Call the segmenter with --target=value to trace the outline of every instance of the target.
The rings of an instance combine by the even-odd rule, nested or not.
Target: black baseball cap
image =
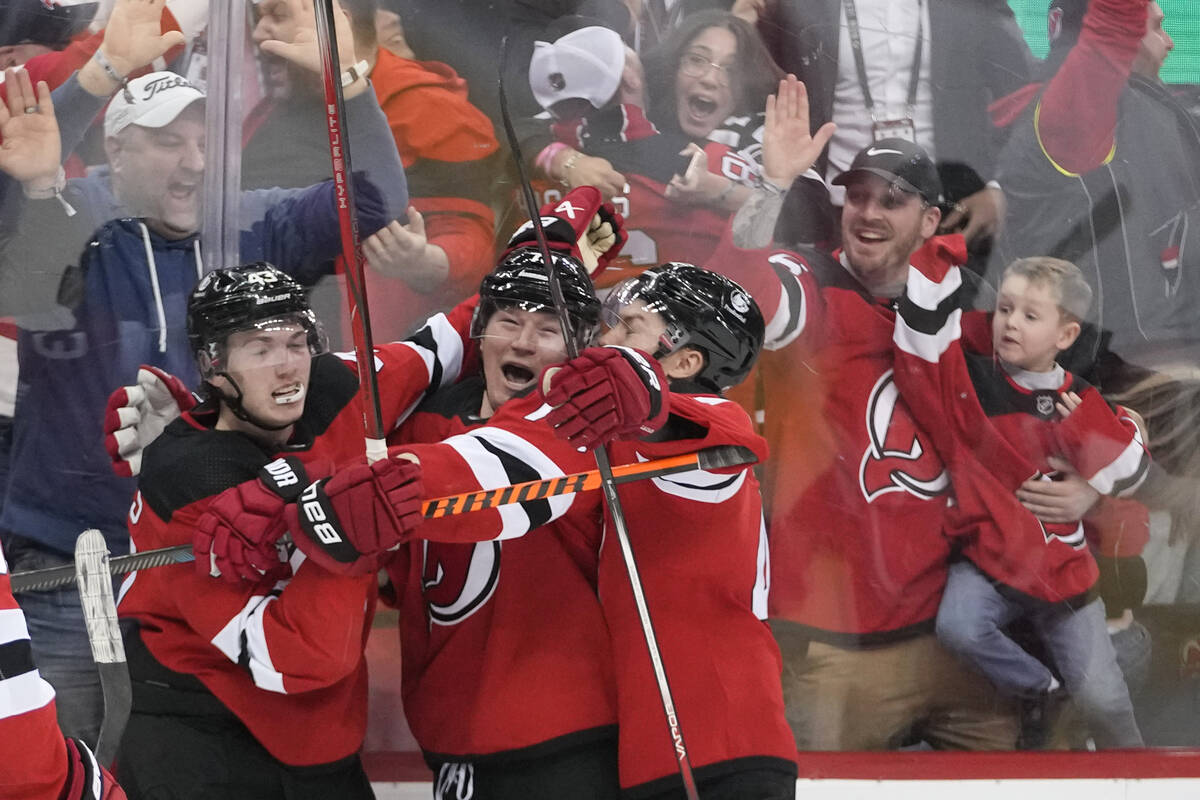
[[[903,190],[920,195],[928,204],[937,205],[943,201],[941,181],[933,161],[922,147],[906,139],[889,138],[876,141],[858,152],[849,169],[833,179],[834,185],[846,185],[857,177],[867,173],[876,175],[896,184]]]

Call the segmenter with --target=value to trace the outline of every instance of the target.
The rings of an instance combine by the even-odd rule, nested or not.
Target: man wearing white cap
[[[34,96],[27,77],[8,81],[9,101],[4,146],[26,153],[19,162],[3,161],[3,168],[24,185],[25,197],[4,215],[17,221],[14,235],[0,255],[0,312],[18,316],[20,375],[8,489],[0,519],[5,551],[18,570],[67,562],[78,534],[86,528],[100,528],[114,554],[129,549],[125,520],[135,482],[113,476],[101,429],[108,395],[115,387],[134,383],[141,363],[155,366],[193,383],[197,378],[186,337],[185,313],[188,294],[204,271],[223,265],[202,263],[198,237],[205,158],[203,94],[178,75],[160,71],[129,81],[123,75],[161,53],[136,63],[104,51],[110,80],[103,98],[83,89],[74,77],[49,96]],[[270,260],[304,283],[316,281],[341,250],[334,187],[330,180],[304,189],[244,192],[239,207],[241,260]],[[34,650],[44,674],[60,693],[60,716],[79,711],[79,729],[66,731],[94,741],[100,698],[74,590],[30,595],[26,609]],[[364,77],[345,78],[346,126],[355,130],[352,148],[360,228],[366,236],[403,214],[407,204],[406,180],[386,122]],[[59,165],[112,92],[116,94],[104,119],[107,165],[86,178],[63,181]],[[316,44],[274,44],[277,53],[315,71],[320,65]],[[351,41],[344,17],[338,14],[339,42]],[[54,107],[63,127],[57,136]]]

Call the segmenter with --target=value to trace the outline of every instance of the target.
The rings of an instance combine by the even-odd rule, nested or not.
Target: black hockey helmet
[[[0,47],[32,42],[56,49],[64,47],[92,21],[99,7],[99,2],[64,2],[60,0],[0,0]]]
[[[267,262],[255,262],[250,264],[214,271],[204,276],[189,296],[187,312],[188,340],[201,376],[207,382],[216,375],[222,375],[235,386],[236,398],[223,397],[238,415],[246,418],[241,408],[241,390],[226,369],[225,344],[230,334],[256,329],[266,330],[276,326],[298,324],[306,333],[310,353],[315,356],[328,350],[325,332],[309,305],[303,288],[292,278]]]
[[[471,338],[480,338],[494,310],[503,307],[516,307],[524,311],[555,313],[555,306],[550,292],[548,275],[540,249],[533,247],[521,247],[510,252],[482,282],[479,290],[480,300],[473,317],[470,332]],[[580,349],[591,344],[598,325],[601,305],[586,269],[577,259],[564,253],[551,251],[552,257],[572,325],[571,333]]]
[[[604,323],[610,327],[620,325],[620,310],[634,301],[644,302],[646,310],[659,314],[667,325],[654,358],[659,359],[685,346],[695,347],[705,355],[705,366],[691,380],[717,393],[742,381],[755,363],[764,341],[765,327],[761,312],[752,297],[735,282],[719,274],[687,263],[667,262],[615,286],[604,302]]]

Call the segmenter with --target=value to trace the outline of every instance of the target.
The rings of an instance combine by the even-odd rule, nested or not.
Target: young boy
[[[1017,260],[1004,271],[991,324],[992,354],[971,353],[960,346],[962,316],[953,299],[962,282],[957,266],[939,273],[932,265],[913,263],[896,325],[897,385],[950,468],[957,502],[948,517],[947,532],[961,543],[961,560],[952,563],[936,623],[940,642],[985,674],[1002,692],[1040,702],[1061,688],[1053,671],[1007,636],[1003,629],[1017,618],[1028,618],[1100,747],[1142,746],[1128,692],[1105,626],[1104,605],[1096,595],[1097,565],[1087,546],[1081,521],[1043,524],[1021,506],[1012,492],[1031,474],[1053,480],[1052,458],[1064,459],[1102,495],[1128,496],[1144,482],[1151,465],[1135,426],[1124,424],[1094,388],[1056,364],[1057,354],[1074,343],[1091,301],[1091,290],[1076,266],[1060,259],[1042,257]]]

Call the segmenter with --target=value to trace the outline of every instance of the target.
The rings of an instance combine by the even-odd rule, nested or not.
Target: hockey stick
[[[656,680],[687,800],[700,800],[677,713],[628,534],[628,527],[618,494],[606,448],[600,446],[594,452],[605,500],[621,550]],[[505,89],[504,72],[507,65],[508,41],[507,36],[502,39],[498,88],[499,105],[504,129],[516,167],[521,192],[529,213],[537,243],[547,270],[548,282],[568,357],[574,360],[578,355],[578,348],[571,334],[571,325],[557,269],[551,255],[541,220],[540,211],[528,177],[517,137],[510,117]]]
[[[599,469],[551,478],[530,481],[487,490],[479,490],[425,500],[422,505],[423,517],[432,519],[490,509],[509,504],[599,489],[601,480]],[[757,460],[750,449],[725,444],[692,453],[618,466],[613,469],[614,482],[620,484],[698,470],[711,470],[752,464]],[[178,563],[187,563],[194,560],[191,544],[173,546],[109,558],[107,567],[110,573],[116,575]],[[71,565],[17,573],[10,575],[13,593],[49,590],[68,584],[74,579],[75,572]]]
[[[114,602],[108,550],[102,532],[90,528],[78,537],[75,552],[74,576],[78,586],[87,634],[100,679],[104,705],[104,714],[95,751],[95,757],[100,765],[109,767],[113,762],[132,707],[131,684]]]
[[[358,392],[364,413],[367,460],[374,462],[386,457],[386,431],[384,427],[377,377],[373,367],[373,344],[356,210],[348,132],[342,122],[346,119],[334,13],[334,0],[316,0],[314,4],[317,40],[321,53],[327,125],[347,290],[347,301],[360,384]]]

